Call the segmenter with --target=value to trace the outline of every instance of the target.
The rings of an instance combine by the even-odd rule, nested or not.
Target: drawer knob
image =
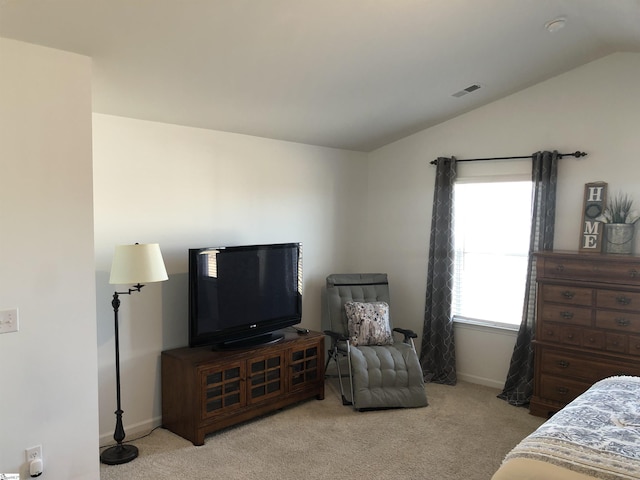
[[[559,394],[566,395],[568,392],[569,394],[569,389],[565,387],[557,387],[557,391]]]
[[[630,271],[630,274],[631,278],[637,278],[638,276],[638,271],[635,269],[634,269]]]
[[[561,360],[557,362],[557,365],[561,368],[568,368],[570,364],[569,362],[564,360]]]
[[[616,299],[617,302],[622,305],[628,305],[631,303],[631,299],[627,297],[620,295],[622,296],[617,296]]]
[[[567,339],[572,340],[574,338],[574,334],[572,333],[570,333],[566,335]]]
[[[555,268],[557,272],[563,272],[564,270],[564,265],[558,264]]]
[[[624,327],[629,326],[631,322],[630,321],[629,319],[622,317],[618,317],[620,318],[616,318],[615,320],[618,326],[622,326]]]
[[[574,316],[573,312],[567,311],[562,311],[561,313],[560,311],[560,316],[564,319],[572,319]]]
[[[562,294],[563,297],[567,299],[571,299],[574,298],[575,294],[575,292],[569,291],[563,291]]]

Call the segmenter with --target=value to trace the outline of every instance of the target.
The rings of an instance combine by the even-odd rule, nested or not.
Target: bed
[[[607,480],[640,479],[640,377],[619,376],[607,378],[596,383],[588,390],[562,409],[508,453],[498,471],[493,475],[492,480],[585,480],[602,479]]]

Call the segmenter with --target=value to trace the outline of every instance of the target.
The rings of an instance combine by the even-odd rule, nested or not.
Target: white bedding
[[[605,480],[640,479],[640,377],[610,377],[596,383],[586,392],[577,398],[521,442],[506,456],[503,464],[491,480],[555,480],[583,480],[596,478]]]

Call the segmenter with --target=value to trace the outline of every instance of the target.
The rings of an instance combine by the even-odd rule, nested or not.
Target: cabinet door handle
[[[571,299],[574,298],[575,294],[575,292],[569,291],[563,291],[562,294],[563,297],[567,299]]]
[[[616,318],[615,321],[616,322],[618,326],[622,326],[625,327],[630,325],[630,320],[623,317],[618,317],[620,318]]]
[[[561,313],[560,311],[560,316],[564,319],[572,319],[574,316],[573,312],[567,311],[562,311]]]
[[[557,365],[561,368],[568,368],[570,364],[570,362],[563,360],[561,360],[557,362]]]
[[[621,295],[616,297],[616,300],[619,304],[624,305],[628,305],[631,303],[631,299],[628,297],[626,297]]]
[[[565,387],[557,387],[557,392],[563,395],[567,395],[565,394],[569,393],[569,389]]]

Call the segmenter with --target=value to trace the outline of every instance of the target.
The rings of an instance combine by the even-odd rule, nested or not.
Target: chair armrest
[[[403,342],[408,343],[410,339],[417,338],[418,335],[414,332],[412,330],[399,328],[394,328],[393,331],[396,332],[400,333],[405,336],[404,337]]]
[[[350,338],[346,336],[337,332],[332,331],[328,330],[325,330],[322,332],[326,335],[330,336],[334,342],[344,341],[348,341],[349,339]]]

